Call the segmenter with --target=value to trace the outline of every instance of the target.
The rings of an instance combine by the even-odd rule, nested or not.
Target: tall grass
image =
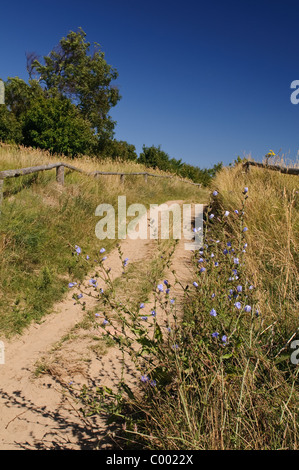
[[[250,195],[246,208],[246,218],[249,230],[247,234],[248,243],[246,260],[248,272],[258,292],[260,305],[265,313],[265,317],[273,323],[273,328],[284,337],[296,329],[299,308],[298,299],[298,272],[299,258],[298,243],[299,223],[298,200],[298,184],[297,177],[280,174],[256,168],[252,168],[249,174],[244,174],[241,166],[229,171],[223,170],[214,183],[221,193],[221,205],[232,213],[237,208],[241,206],[240,194],[244,185],[250,187]],[[229,231],[237,237],[238,223],[230,224]]]
[[[179,324],[175,315],[171,329],[161,327],[158,319],[146,328],[135,313],[123,305],[117,305],[124,323],[131,333],[118,342],[135,363],[140,373],[140,390],[129,390],[123,385],[124,394],[111,395],[112,401],[107,400],[107,392],[99,387],[95,393],[85,389],[82,395],[85,413],[103,410],[113,414],[124,430],[118,433],[122,446],[172,450],[195,449],[229,449],[252,450],[298,449],[298,370],[298,365],[291,363],[290,339],[295,339],[298,327],[298,197],[296,177],[255,169],[248,175],[243,172],[242,166],[222,170],[213,183],[211,200],[206,214],[204,243],[202,249],[194,255],[194,284],[185,287],[184,320]],[[155,286],[153,293],[167,309],[170,299]],[[132,336],[140,347],[137,353],[132,346]]]
[[[175,180],[156,178],[145,184],[143,177],[127,177],[122,186],[118,176],[104,176],[96,179],[79,173],[66,170],[64,187],[59,186],[55,180],[55,169],[22,177],[4,180],[4,197],[0,217],[0,254],[1,258],[0,271],[0,335],[12,335],[20,332],[32,321],[40,321],[45,314],[51,311],[54,303],[62,299],[68,289],[68,283],[73,279],[82,279],[91,267],[93,260],[98,258],[98,251],[102,242],[96,238],[95,229],[98,219],[95,215],[95,208],[102,203],[112,204],[117,213],[117,199],[119,195],[125,195],[127,199],[127,206],[136,202],[147,205],[164,202],[168,199],[198,200],[206,193],[195,187]],[[47,152],[2,144],[0,148],[0,170],[28,167],[56,161],[66,161],[87,171],[103,170],[124,171],[128,172],[145,170],[141,166],[131,162],[112,162],[107,160],[101,161],[85,157],[74,162],[62,156],[50,156]],[[80,245],[90,257],[89,262],[76,256],[75,245]],[[116,240],[106,239],[105,245],[108,252],[115,246]]]

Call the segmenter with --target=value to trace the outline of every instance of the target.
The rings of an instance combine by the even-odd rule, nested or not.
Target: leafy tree
[[[170,162],[169,155],[165,152],[161,150],[160,146],[156,147],[155,146],[147,147],[143,144],[142,152],[140,153],[138,161],[148,167],[154,168],[158,168],[164,171],[170,170]]]
[[[29,109],[32,104],[33,100],[39,97],[44,96],[44,92],[42,88],[39,83],[35,80],[29,80],[29,85],[23,80],[17,77],[9,77],[5,85],[5,102],[9,109],[14,114],[16,118],[20,120],[23,116],[25,112]]]
[[[97,135],[100,140],[106,140],[112,138],[115,124],[112,120],[108,113],[112,107],[116,105],[120,98],[119,90],[110,83],[118,77],[117,71],[106,62],[104,53],[100,49],[100,44],[94,43],[92,54],[90,51],[91,44],[85,40],[86,34],[81,28],[76,32],[71,31],[66,38],[62,38],[59,43],[49,54],[43,58],[43,64],[36,59],[29,62],[28,67],[31,79],[33,75],[38,75],[38,81],[43,84],[46,90],[57,89],[60,94],[70,99],[78,108],[85,119],[88,119],[92,126],[96,131]]]
[[[161,150],[160,146],[158,147],[153,146],[149,147],[143,146],[143,151],[140,155],[138,161],[146,165],[147,167],[158,168],[164,171],[169,171],[175,173],[181,177],[190,179],[196,183],[200,183],[207,187],[211,180],[222,167],[222,163],[218,163],[209,169],[200,169],[200,168],[189,164],[183,163],[181,159],[170,158],[168,154]]]
[[[96,151],[97,139],[89,121],[82,116],[78,108],[68,98],[64,98],[55,87],[45,91],[37,80],[31,79],[28,84],[18,77],[8,78],[6,85],[6,105],[0,115],[1,140],[19,143],[48,150],[53,153],[62,153],[73,157],[82,154],[92,154]]]
[[[22,141],[22,129],[20,124],[16,118],[13,112],[9,111],[6,106],[2,104],[0,107],[0,141],[11,143],[15,143],[20,144]]]
[[[135,146],[125,141],[118,141],[114,139],[105,142],[100,148],[100,152],[101,156],[108,157],[115,159],[128,160],[137,161],[137,155]]]
[[[32,101],[32,106],[23,114],[23,145],[37,147],[48,150],[52,153],[64,154],[73,157],[83,154],[93,154],[97,144],[97,140],[93,130],[89,122],[81,116],[76,106],[67,99],[60,96],[48,97],[42,95]]]

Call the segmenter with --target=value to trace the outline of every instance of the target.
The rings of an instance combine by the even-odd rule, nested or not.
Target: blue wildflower
[[[241,303],[239,302],[237,302],[234,304],[237,309],[241,309]]]
[[[104,253],[106,250],[103,248],[101,248],[100,251],[100,253]]]
[[[227,341],[227,336],[225,335],[223,335],[221,339],[224,343]]]
[[[163,292],[163,284],[159,284],[157,287],[160,292]]]
[[[141,303],[139,307],[141,309],[145,307],[144,303]]]
[[[75,282],[71,282],[73,283],[69,283],[68,286],[70,288],[71,288],[77,285],[77,283]]]
[[[216,190],[213,192],[213,196],[217,196],[218,194],[218,192]]]
[[[156,311],[154,310],[152,310],[151,313],[154,318],[156,315]]]
[[[200,272],[205,272],[206,270],[203,266],[200,270]]]
[[[210,311],[210,315],[215,317],[216,316],[217,316],[216,310],[214,308]]]
[[[219,334],[218,332],[214,332],[213,334],[212,332],[212,337],[216,338],[220,335]]]
[[[76,245],[75,246],[75,252],[76,250],[77,254],[80,254],[82,251],[80,247]]]
[[[251,311],[251,306],[247,305],[244,307],[244,311],[248,313]]]
[[[243,228],[243,232],[245,232],[249,230],[247,229],[249,228],[245,227]]]
[[[242,292],[242,286],[240,285],[237,286],[237,291],[240,292]]]
[[[193,284],[195,287],[198,287],[198,283],[194,281]]]

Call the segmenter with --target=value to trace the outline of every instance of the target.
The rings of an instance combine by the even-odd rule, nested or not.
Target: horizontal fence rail
[[[56,169],[56,180],[59,184],[64,185],[64,168],[79,172],[86,175],[96,177],[108,175],[116,175],[120,176],[121,183],[124,183],[125,177],[128,176],[143,175],[146,183],[149,177],[168,178],[173,178],[177,181],[190,184],[201,187],[201,184],[178,178],[174,175],[158,175],[146,172],[134,172],[130,173],[124,172],[107,172],[99,171],[87,172],[81,169],[66,163],[59,162],[57,163],[49,164],[19,169],[15,169],[0,171],[0,206],[3,198],[3,183],[6,178],[13,178],[27,175],[32,174],[38,172]]]
[[[283,167],[275,165],[270,165],[252,161],[248,161],[243,164],[243,168],[244,167],[246,172],[250,171],[250,166],[254,166],[265,169],[277,171],[281,173],[293,175],[299,175],[299,168],[291,168]]]

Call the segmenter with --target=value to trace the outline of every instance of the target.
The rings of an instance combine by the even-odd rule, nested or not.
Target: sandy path
[[[82,320],[84,313],[79,305],[74,305],[71,291],[67,298],[54,308],[54,312],[46,317],[43,323],[31,325],[22,336],[9,342],[5,341],[5,364],[0,365],[0,450],[23,449],[76,449],[89,448],[91,444],[99,441],[105,434],[105,426],[99,417],[96,421],[83,422],[74,405],[61,391],[62,389],[53,377],[46,375],[36,380],[34,376],[37,361],[51,349],[53,345],[71,330],[76,324]],[[99,381],[103,385],[111,386],[119,377],[121,356],[118,350],[112,348],[99,360],[93,360],[89,365],[89,378]],[[156,245],[150,240],[138,240],[125,239],[121,245],[122,251],[133,263],[142,260],[150,259]],[[184,249],[184,240],[180,240],[173,258],[173,267],[165,274],[165,278],[173,283],[171,270],[175,269],[179,275],[181,281],[184,282],[190,278],[190,264],[191,252]],[[123,269],[119,257],[118,251],[114,250],[109,255],[108,263],[111,268],[111,279],[114,280],[121,275]],[[126,374],[128,381],[135,383],[134,375],[128,363]],[[89,298],[87,308],[91,308],[96,301]],[[173,292],[179,302],[179,290]],[[72,363],[72,353],[70,349],[68,360]],[[67,348],[64,353],[68,356]],[[101,288],[100,279],[98,283]]]

